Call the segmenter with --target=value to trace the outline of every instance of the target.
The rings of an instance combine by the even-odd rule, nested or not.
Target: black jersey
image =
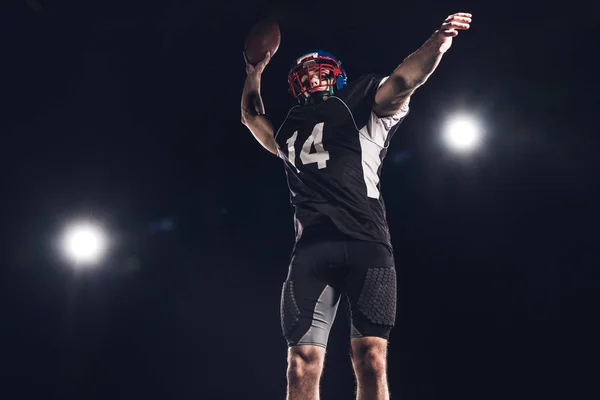
[[[408,112],[408,106],[395,115],[382,118],[377,117],[372,110],[376,91],[386,78],[369,75],[352,81],[335,95],[318,104],[292,107],[276,135],[279,157],[284,161],[291,200],[294,210],[296,241],[306,238],[344,237],[379,242],[391,247],[384,202],[380,192],[380,178],[381,168],[388,144],[395,131]]]

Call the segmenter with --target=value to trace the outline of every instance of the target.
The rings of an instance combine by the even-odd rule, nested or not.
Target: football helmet
[[[337,91],[341,90],[347,84],[347,76],[345,70],[341,67],[342,63],[332,54],[322,50],[317,49],[303,54],[295,60],[288,75],[289,90],[293,97],[302,104],[306,103],[311,94],[333,95]],[[310,78],[316,74],[319,78],[319,84],[311,87]]]

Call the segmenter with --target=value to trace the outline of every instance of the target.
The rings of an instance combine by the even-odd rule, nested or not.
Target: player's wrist
[[[255,81],[259,83],[260,83],[262,76],[262,72],[260,71],[252,71],[247,74],[247,78],[246,79],[251,81]]]
[[[440,51],[439,50],[443,43],[443,36],[439,30],[435,30],[426,42],[419,48],[427,51],[431,53],[435,53]]]

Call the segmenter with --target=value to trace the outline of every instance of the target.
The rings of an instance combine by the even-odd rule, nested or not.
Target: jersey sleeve
[[[361,90],[354,93],[354,98],[349,102],[353,105],[352,113],[354,117],[357,128],[363,137],[367,137],[379,146],[385,147],[391,137],[398,126],[403,120],[409,112],[408,101],[396,114],[383,117],[378,117],[373,110],[376,92],[389,77],[366,76],[362,82]]]
[[[371,109],[371,115],[369,121],[370,124],[375,125],[381,125],[381,129],[382,128],[388,131],[401,122],[405,118],[409,111],[409,99],[398,112],[392,115],[383,117],[378,117]],[[380,80],[377,87],[378,90],[389,77],[388,75]],[[373,98],[371,103],[371,107],[374,102],[375,94],[373,94]]]

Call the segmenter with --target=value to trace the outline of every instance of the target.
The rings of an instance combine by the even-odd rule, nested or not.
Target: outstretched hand
[[[263,72],[266,66],[269,62],[271,58],[271,56],[270,51],[267,51],[267,52],[264,59],[255,65],[251,64],[248,60],[245,52],[243,52],[244,59],[246,64],[246,69],[247,75],[258,74],[256,75],[261,75]]]
[[[472,14],[468,13],[456,13],[447,17],[441,26],[439,30],[436,31],[434,35],[440,40],[440,52],[443,53],[447,51],[452,45],[452,38],[457,36],[460,30],[465,30],[469,29],[472,18]]]

